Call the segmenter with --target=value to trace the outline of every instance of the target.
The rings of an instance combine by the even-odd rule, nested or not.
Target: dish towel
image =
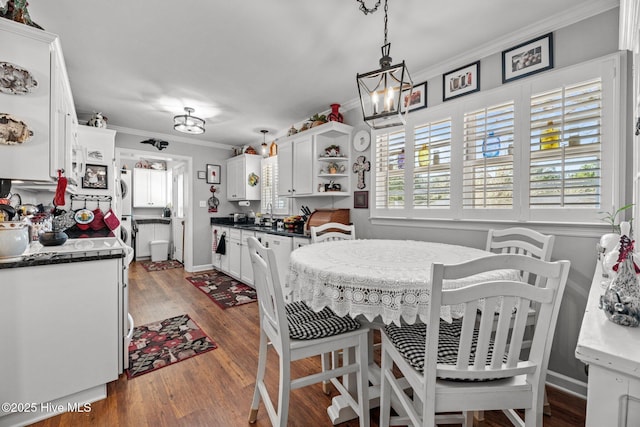
[[[216,253],[218,254],[225,255],[226,253],[226,246],[225,241],[226,233],[222,233],[222,236],[221,236],[216,249]]]

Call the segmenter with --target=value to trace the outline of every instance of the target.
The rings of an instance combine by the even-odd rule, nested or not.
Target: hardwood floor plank
[[[246,426],[254,387],[258,355],[257,346],[259,340],[257,304],[253,303],[223,310],[184,278],[193,275],[180,268],[148,273],[139,263],[133,263],[130,270],[130,311],[138,326],[185,313],[189,315],[219,347],[214,350],[130,380],[124,374],[116,381],[108,383],[108,399],[93,403],[91,413],[67,413],[33,424],[38,427],[149,426],[208,426]],[[334,389],[329,397],[324,395],[319,384],[293,391],[291,397],[289,427],[331,426],[326,410],[336,393]],[[544,419],[544,427],[584,426],[586,403],[583,399],[570,395],[551,387],[547,387],[553,415]],[[277,397],[278,365],[275,353],[270,353],[268,360],[267,382],[270,393]],[[294,377],[319,370],[319,357],[309,360],[294,362],[292,372]],[[488,410],[483,427],[500,427],[510,425],[502,413]],[[270,423],[265,408],[261,404],[255,427],[269,427]],[[376,408],[371,413],[372,426],[377,427],[379,414]],[[358,419],[340,425],[344,427],[358,427]]]

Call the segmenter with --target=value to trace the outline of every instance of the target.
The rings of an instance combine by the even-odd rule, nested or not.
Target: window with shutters
[[[622,54],[613,54],[595,60],[514,82],[409,114],[405,126],[374,131],[375,144],[371,178],[375,193],[375,203],[371,209],[371,218],[505,221],[531,221],[579,223],[599,223],[600,213],[622,205],[627,192],[625,174],[627,145],[625,87],[625,68],[621,62]]]
[[[514,102],[510,101],[500,105],[480,109],[464,114],[463,134],[464,146],[463,195],[463,205],[464,209],[485,208],[511,208],[513,204],[513,179],[514,171],[513,148],[515,127],[514,122],[515,116]]]
[[[261,192],[261,213],[266,214],[270,213],[277,214],[288,214],[288,198],[278,196],[278,171],[277,156],[273,156],[262,159],[261,164],[262,173]]]
[[[376,194],[375,201],[376,208],[401,208],[405,206],[405,180],[404,176],[405,158],[405,134],[404,130],[393,132],[389,132],[381,133],[376,136],[376,149],[375,156],[376,160],[375,187]]]
[[[413,189],[413,207],[422,208],[450,207],[451,173],[451,118],[414,127],[414,148]]]
[[[530,208],[549,207],[563,208],[568,207],[600,208],[601,181],[602,87],[601,78],[578,84],[564,87],[531,96],[530,132],[529,201]]]

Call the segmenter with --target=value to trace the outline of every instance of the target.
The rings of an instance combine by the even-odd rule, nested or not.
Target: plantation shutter
[[[531,108],[530,125],[531,129],[530,152],[530,164],[529,203],[532,208],[574,207],[600,208],[601,190],[601,141],[602,109],[602,86],[601,79],[597,79],[531,96]]]
[[[267,213],[269,207],[268,204],[272,202],[272,209],[273,213],[288,213],[288,201],[286,198],[278,196],[278,173],[277,156],[266,158],[261,161],[262,170],[261,197],[262,202],[261,207],[263,213]]]
[[[404,183],[405,141],[405,132],[403,130],[391,133],[381,133],[376,136],[376,150],[375,154],[376,158],[375,191],[376,192],[375,203],[376,208],[400,208],[405,206]]]
[[[414,160],[413,183],[413,206],[417,208],[450,207],[451,151],[451,118],[448,119],[415,127],[414,132]]]
[[[485,208],[511,208],[513,204],[513,178],[514,112],[514,102],[511,101],[491,107],[483,108],[464,114],[464,156],[463,179],[463,205],[464,209]]]

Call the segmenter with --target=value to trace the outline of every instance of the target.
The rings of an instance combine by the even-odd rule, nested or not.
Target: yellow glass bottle
[[[557,148],[560,146],[560,140],[559,129],[553,127],[553,121],[548,121],[547,124],[548,127],[544,130],[543,130],[542,134],[548,136],[542,136],[540,139],[540,146],[541,150]]]
[[[427,144],[424,144],[418,153],[418,162],[420,166],[428,166],[430,161],[429,156],[430,152],[428,147]]]

